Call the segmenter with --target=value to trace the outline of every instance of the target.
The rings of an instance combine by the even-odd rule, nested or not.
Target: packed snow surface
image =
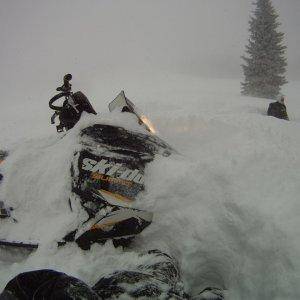
[[[290,83],[285,89],[290,122],[266,116],[266,108],[271,100],[239,96],[239,82],[235,80],[211,80],[181,75],[170,75],[148,76],[141,74],[135,77],[126,76],[101,78],[98,83],[94,80],[90,87],[91,91],[84,91],[100,115],[93,117],[85,116],[78,125],[64,136],[57,134],[49,121],[48,99],[28,99],[23,102],[9,103],[0,111],[1,128],[0,149],[8,150],[11,154],[1,166],[4,177],[0,190],[0,199],[15,208],[14,215],[18,223],[0,219],[0,238],[13,239],[39,240],[42,246],[29,256],[9,254],[0,249],[0,290],[16,274],[33,269],[52,268],[80,278],[93,285],[99,277],[117,270],[134,268],[139,261],[138,252],[149,249],[161,249],[176,257],[181,267],[183,280],[188,291],[193,294],[207,286],[225,287],[227,299],[300,299],[300,218],[300,104],[297,93],[300,87],[299,82]],[[140,130],[130,117],[108,114],[106,106],[123,88],[126,94],[152,121],[158,131],[158,135],[180,152],[169,157],[158,157],[147,167],[145,177],[146,191],[136,200],[136,206],[154,212],[154,222],[138,237],[129,249],[114,248],[110,241],[104,245],[93,245],[90,251],[84,251],[72,244],[58,249],[55,244],[76,221],[76,216],[69,210],[68,197],[70,190],[70,166],[74,152],[78,147],[78,131],[86,125],[97,122],[120,125],[135,131]],[[45,89],[51,98],[51,88],[45,84]]]

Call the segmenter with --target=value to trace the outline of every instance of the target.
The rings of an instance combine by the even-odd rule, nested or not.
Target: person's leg
[[[40,270],[22,273],[18,275],[9,282],[0,296],[0,300],[9,299],[27,300],[32,299],[52,299],[60,300],[82,299],[97,300],[100,298],[90,288],[90,287],[80,280],[76,278],[67,275],[63,273],[52,270],[46,270]]]
[[[139,264],[133,267],[129,270],[123,270],[117,271],[107,276],[101,278],[92,288],[102,299],[118,298],[120,296],[124,296],[130,298],[140,298],[145,299],[149,298],[170,299],[177,299],[184,300],[188,299],[199,300],[223,300],[224,298],[223,291],[217,288],[212,287],[208,287],[196,295],[191,296],[185,292],[181,277],[180,270],[176,259],[161,251],[157,250],[152,250],[140,255]]]
[[[121,297],[146,299],[149,298],[172,299],[215,300],[224,300],[223,291],[217,288],[212,287],[208,287],[196,295],[191,296],[185,293],[177,261],[169,255],[158,250],[151,250],[139,256],[139,263],[130,270],[120,270],[102,278],[91,288],[79,279],[67,275],[63,273],[52,270],[39,270],[19,274],[8,283],[0,296],[0,300],[55,299],[59,300],[62,299],[85,299],[89,300],[108,299]]]
[[[175,299],[186,299],[186,295],[184,292],[177,261],[172,257],[158,250],[152,250],[140,255],[140,257],[143,263],[136,266],[129,270],[120,270],[102,278],[92,288],[102,299],[108,299],[124,295],[133,298],[146,297],[144,298],[158,297],[162,299],[167,299],[171,297]]]

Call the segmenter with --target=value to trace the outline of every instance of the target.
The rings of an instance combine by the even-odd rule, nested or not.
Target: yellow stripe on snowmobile
[[[91,173],[91,178],[96,180],[100,180],[113,183],[118,184],[124,185],[130,187],[133,185],[133,182],[131,181],[119,178],[115,178],[102,174],[96,172],[92,172],[94,173]]]
[[[117,193],[113,193],[103,189],[99,189],[101,190],[97,190],[100,192],[106,194],[115,198],[119,200],[125,202],[130,203],[134,200],[133,199],[128,198]]]
[[[108,226],[111,226],[119,222],[117,221],[111,221],[104,224],[95,224],[89,229],[91,230],[102,229]]]

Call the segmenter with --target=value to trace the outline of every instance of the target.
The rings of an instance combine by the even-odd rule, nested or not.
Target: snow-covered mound
[[[138,134],[151,135],[146,129],[138,124],[136,116],[132,114],[119,112],[119,113],[102,114],[101,117],[85,114],[71,131],[50,138],[48,137],[33,140],[21,144],[15,151],[11,151],[4,164],[2,170],[4,177],[2,189],[2,198],[7,206],[14,208],[12,212],[12,218],[2,221],[0,229],[0,238],[9,241],[17,241],[35,244],[43,243],[53,244],[62,241],[65,236],[78,227],[80,223],[84,223],[89,217],[87,213],[79,204],[72,194],[71,182],[75,180],[71,176],[71,168],[76,168],[78,161],[78,152],[86,148],[82,139],[82,130],[95,124],[110,125],[124,128]],[[104,147],[100,143],[94,146],[101,154],[108,150]]]
[[[298,299],[300,295],[299,281],[300,269],[299,195],[300,191],[300,106],[297,102],[296,92],[299,82],[287,87],[289,122],[266,116],[267,100],[239,96],[239,83],[234,80],[203,80],[186,76],[162,75],[147,81],[140,75],[139,81],[127,77],[122,79],[123,85],[136,105],[150,117],[162,137],[179,151],[180,155],[172,155],[167,158],[158,158],[146,168],[145,180],[146,190],[137,201],[137,206],[154,212],[154,221],[135,241],[131,248],[124,251],[108,243],[103,246],[93,245],[91,251],[83,251],[73,244],[58,249],[52,242],[75,220],[68,208],[67,196],[70,188],[69,168],[74,149],[78,146],[76,131],[85,124],[86,119],[63,138],[57,136],[42,117],[47,114],[42,110],[32,127],[30,114],[21,113],[19,106],[8,108],[15,116],[1,112],[0,117],[6,120],[1,131],[0,148],[9,149],[12,154],[2,166],[5,178],[0,190],[0,199],[19,210],[24,220],[18,224],[20,231],[11,232],[0,219],[0,231],[8,237],[12,235],[17,238],[29,232],[32,238],[43,238],[42,248],[15,264],[3,259],[0,263],[0,288],[4,287],[8,280],[21,271],[43,268],[53,268],[78,277],[91,284],[95,283],[99,277],[117,269],[132,269],[137,263],[139,251],[156,248],[167,251],[178,259],[186,286],[192,294],[206,286],[226,287],[228,299]],[[103,99],[112,99],[119,83],[108,78],[107,83],[102,80],[103,88],[99,95],[99,100],[92,102],[96,110],[103,109]],[[99,116],[102,122],[123,122],[114,116]],[[18,121],[16,114],[22,116]]]

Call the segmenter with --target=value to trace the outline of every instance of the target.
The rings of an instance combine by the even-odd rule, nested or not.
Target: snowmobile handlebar
[[[62,86],[57,88],[56,90],[61,92],[50,99],[49,103],[49,107],[54,110],[57,111],[61,111],[62,109],[62,107],[52,105],[57,100],[62,97],[65,97],[66,99],[72,94],[71,90],[71,86],[70,82],[72,78],[72,75],[70,74],[66,74],[63,78],[63,84]]]
[[[58,111],[62,111],[63,108],[58,106],[54,106],[53,104],[54,102],[62,97],[67,97],[71,95],[71,93],[69,92],[62,92],[58,94],[51,98],[49,102],[49,107],[53,110]]]

